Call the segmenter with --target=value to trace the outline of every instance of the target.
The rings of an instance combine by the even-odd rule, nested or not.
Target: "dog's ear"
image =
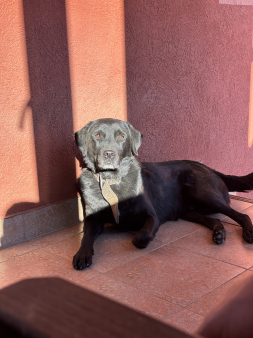
[[[90,122],[87,124],[80,130],[75,133],[75,141],[78,147],[81,151],[84,157],[86,156],[88,147],[88,140],[87,140],[90,128],[93,123],[94,122]]]
[[[137,130],[129,123],[127,122],[130,132],[131,138],[131,142],[132,152],[136,155],[138,156],[138,150],[142,143],[142,141],[143,135]]]

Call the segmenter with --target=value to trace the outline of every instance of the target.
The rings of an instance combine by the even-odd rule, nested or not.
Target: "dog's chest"
[[[112,189],[118,197],[120,203],[121,202],[125,202],[130,201],[134,198],[135,198],[139,195],[143,194],[143,186],[141,177],[139,174],[139,178],[136,174],[136,177],[131,177],[131,179],[123,178],[120,183],[111,186]]]
[[[142,174],[138,171],[117,180],[109,180],[105,181],[100,179],[89,172],[83,170],[83,175],[81,176],[79,181],[81,192],[85,202],[85,212],[86,216],[96,213],[109,208],[111,209],[117,224],[122,218],[128,212],[133,211],[136,198],[137,198],[143,194],[143,185],[141,175]],[[115,207],[118,212],[118,221],[116,220],[115,213]],[[108,188],[114,197],[111,199],[106,196],[110,195]]]

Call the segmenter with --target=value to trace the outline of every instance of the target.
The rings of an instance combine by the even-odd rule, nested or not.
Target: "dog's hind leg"
[[[243,233],[242,234],[244,240],[249,243],[253,243],[253,227],[252,222],[249,216],[245,214],[239,212],[233,209],[229,206],[228,206],[221,204],[222,205],[217,205],[216,208],[217,212],[221,213],[229,217],[238,223],[242,228]]]
[[[242,227],[243,233],[243,238],[246,242],[251,243],[253,243],[253,226],[251,220],[249,216],[245,214],[243,214],[231,208],[222,197],[216,194],[214,194],[210,195],[210,192],[208,196],[206,193],[201,199],[197,199],[200,201],[201,200],[203,204],[207,206],[215,213],[221,213],[229,217],[235,221]]]
[[[213,241],[217,244],[221,244],[225,241],[226,237],[226,232],[223,225],[219,219],[207,217],[197,212],[194,211],[186,213],[183,217],[184,219],[188,221],[198,223],[207,227],[213,231]]]

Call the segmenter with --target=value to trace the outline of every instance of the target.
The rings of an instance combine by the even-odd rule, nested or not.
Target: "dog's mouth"
[[[105,161],[99,161],[99,158],[96,162],[96,168],[97,172],[113,171],[117,171],[119,167],[119,163],[114,163],[114,162],[109,160]]]
[[[102,167],[97,167],[97,171],[100,172],[113,171],[117,171],[118,168],[113,167],[115,166],[110,165],[106,165]]]

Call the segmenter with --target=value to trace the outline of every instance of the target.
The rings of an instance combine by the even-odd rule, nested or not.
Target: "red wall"
[[[0,2],[1,61],[0,92],[1,115],[0,152],[0,216],[10,216],[71,198],[76,196],[76,167],[73,134],[90,120],[106,116],[126,119],[125,51],[124,38],[124,6],[122,0],[105,1],[51,0],[16,0]],[[78,176],[80,171],[77,165]]]
[[[128,120],[144,133],[143,145],[139,152],[142,160],[158,161],[174,159],[190,159],[200,161],[224,173],[242,175],[253,171],[253,149],[248,149],[248,134],[250,87],[250,70],[253,59],[252,46],[252,29],[253,17],[252,6],[239,6],[221,5],[218,0],[162,0],[158,1],[144,0],[126,0],[125,5],[127,80],[128,102]]]
[[[1,217],[10,216],[71,198],[76,196],[76,177],[80,172],[74,158],[73,133],[90,120],[102,117],[114,117],[128,120],[145,135],[139,159],[155,161],[184,158],[199,160],[223,172],[240,175],[252,171],[253,160],[252,149],[248,148],[248,123],[250,76],[250,64],[253,59],[252,48],[252,6],[219,5],[218,0],[138,0],[125,0],[125,9],[123,0],[102,1],[86,0],[22,0],[0,2],[1,61],[0,94],[1,111],[0,120],[1,129],[0,138],[0,211]],[[128,113],[126,116],[126,80],[127,90]],[[125,61],[128,70],[125,74]]]

